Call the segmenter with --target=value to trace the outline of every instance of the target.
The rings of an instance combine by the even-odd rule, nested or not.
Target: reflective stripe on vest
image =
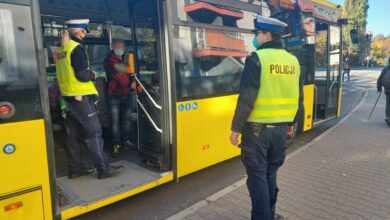
[[[299,100],[299,89],[300,67],[297,58],[283,49],[261,49],[256,52],[259,58],[261,65],[261,72],[260,87],[254,107],[247,121],[261,123],[272,123],[291,122],[293,121],[298,110]]]
[[[62,96],[78,96],[98,94],[96,89],[92,81],[86,82],[82,82],[77,79],[73,68],[71,62],[71,55],[74,49],[80,44],[75,41],[71,40],[62,48],[60,48],[56,65],[56,73],[58,82]]]

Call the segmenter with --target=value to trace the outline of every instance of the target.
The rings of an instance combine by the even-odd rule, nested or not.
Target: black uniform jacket
[[[390,63],[388,66],[383,69],[377,81],[377,84],[378,90],[383,91],[381,90],[383,85],[381,84],[382,78],[383,78],[385,74],[390,74]],[[385,88],[385,94],[390,94],[390,88],[386,87]]]
[[[241,76],[239,96],[232,124],[231,130],[237,132],[241,133],[244,126],[253,108],[260,88],[261,66],[258,55],[254,52],[246,58],[245,64],[243,72]],[[303,106],[303,73],[300,77],[299,102],[299,109],[293,123],[298,119],[298,113],[302,110]],[[268,48],[283,49],[282,42],[271,41],[265,43],[260,46],[259,50]]]
[[[96,78],[95,77],[91,70],[90,72],[88,69],[89,65],[88,57],[86,53],[86,51],[84,47],[84,41],[72,36],[71,39],[79,43],[81,43],[72,51],[71,58],[71,64],[74,70],[75,74],[75,76],[79,81],[84,82],[92,81]]]

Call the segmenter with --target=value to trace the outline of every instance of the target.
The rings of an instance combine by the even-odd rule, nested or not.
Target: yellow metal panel
[[[231,124],[234,113],[238,95],[231,95],[222,97],[210,98],[193,101],[180,102],[177,104],[177,175],[180,177],[220,162],[239,155],[239,148],[235,147],[230,144],[229,139]]]
[[[339,8],[337,8],[338,4],[332,2],[327,0],[313,0],[314,3],[323,5],[324,6],[325,6],[336,9],[341,11],[341,7]]]
[[[339,90],[338,105],[337,113],[337,117],[339,117],[341,112],[341,106],[342,92],[342,87],[340,87]]]
[[[312,84],[308,85],[304,85],[304,106],[305,112],[303,126],[303,131],[307,131],[311,129],[312,129],[313,124],[314,110],[314,85]]]
[[[30,121],[5,124],[0,124],[0,167],[2,168],[0,178],[0,197],[8,194],[35,187],[41,187],[42,189],[45,219],[51,219],[51,212],[50,187],[48,170],[44,121],[42,120]],[[11,154],[4,153],[3,146],[10,144],[15,145],[15,151]]]
[[[128,191],[108,198],[97,202],[95,203],[83,206],[75,206],[68,209],[62,211],[61,213],[61,217],[63,220],[73,218],[80,215],[97,209],[108,205],[118,201],[134,195],[142,192],[171,181],[173,180],[173,174],[174,173],[170,172],[163,176],[159,179],[148,183],[141,186]]]
[[[35,191],[8,198],[4,200],[0,200],[0,219],[9,220],[22,220],[26,219],[37,220],[42,220],[46,218],[44,218],[41,189]]]

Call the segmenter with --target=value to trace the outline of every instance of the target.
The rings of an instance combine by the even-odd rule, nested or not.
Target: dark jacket
[[[261,64],[257,54],[254,52],[246,58],[245,64],[243,72],[241,76],[239,96],[236,109],[233,120],[231,129],[232,131],[241,132],[253,108],[260,88],[261,68]],[[298,118],[298,114],[303,108],[303,75],[302,73],[300,78],[299,105],[299,109],[293,123],[292,124],[296,122]],[[263,44],[260,46],[259,50],[268,48],[283,49],[282,42],[271,41]]]
[[[89,66],[88,56],[87,55],[84,44],[85,44],[84,41],[72,36],[71,39],[79,43],[81,43],[72,51],[71,58],[71,64],[73,68],[75,73],[75,77],[80,81],[82,82],[86,82],[95,80],[95,76],[92,72],[92,71],[88,70]]]
[[[382,87],[386,88],[385,89],[385,93],[387,94],[390,94],[390,87],[385,87],[381,82],[383,78],[386,74],[390,74],[390,63],[388,66],[383,69],[377,81],[377,85],[378,91],[382,91]]]
[[[125,96],[131,93],[131,83],[132,83],[134,79],[127,74],[118,73],[118,72],[114,65],[117,64],[121,64],[123,63],[122,59],[117,56],[112,52],[110,52],[104,62],[104,69],[105,67],[106,74],[108,81],[108,94],[111,96]]]

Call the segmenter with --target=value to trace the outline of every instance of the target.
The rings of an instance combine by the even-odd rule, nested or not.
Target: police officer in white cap
[[[89,19],[82,19],[80,20],[71,20],[66,22],[68,28],[63,37],[56,65],[56,73],[62,97],[63,96],[68,113],[66,117],[68,138],[67,139],[69,178],[74,178],[94,172],[83,167],[83,160],[81,156],[80,140],[84,143],[88,149],[91,155],[98,173],[98,179],[105,178],[121,170],[122,166],[111,166],[109,160],[103,149],[104,143],[102,137],[102,130],[95,104],[95,98],[98,94],[93,82],[96,78],[96,73],[89,70],[89,63],[87,53],[84,46],[84,41],[87,36]]]
[[[230,140],[233,145],[238,145],[240,133],[242,135],[240,145],[243,165],[245,165],[248,177],[247,184],[252,203],[251,220],[261,220],[284,219],[281,215],[274,214],[278,191],[277,183],[277,170],[283,164],[285,157],[285,140],[291,125],[297,120],[298,110],[303,101],[302,94],[302,85],[300,81],[300,66],[297,58],[286,51],[282,46],[281,37],[288,25],[274,18],[258,16],[254,21],[255,27],[255,36],[252,43],[256,49],[246,60],[240,83],[240,93],[231,128],[232,132]]]

